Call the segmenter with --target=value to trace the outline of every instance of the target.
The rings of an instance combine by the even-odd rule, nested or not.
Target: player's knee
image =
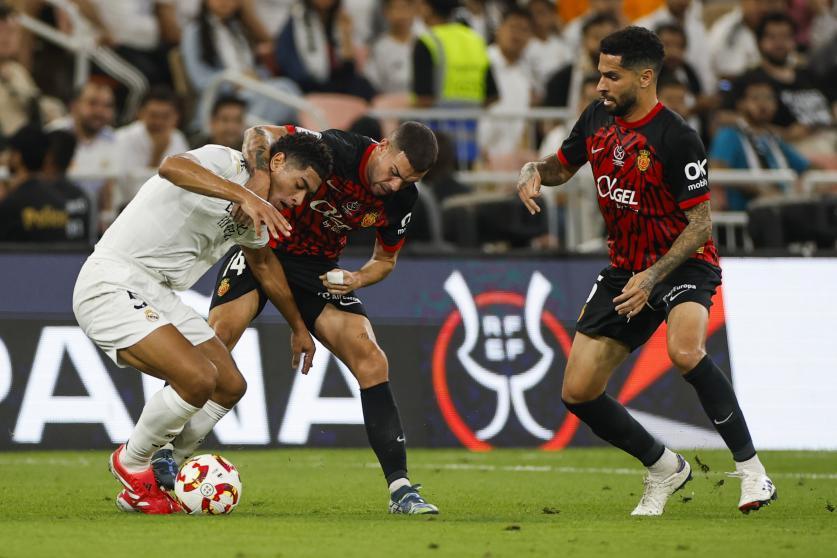
[[[354,371],[360,386],[363,389],[377,385],[388,381],[388,363],[386,355],[379,347],[375,346],[372,350],[368,351],[361,359],[358,359],[354,367]]]
[[[222,383],[220,380],[216,389],[214,399],[227,408],[231,408],[241,400],[247,391],[247,383],[244,377],[237,371],[235,374],[227,376]]]
[[[704,349],[700,347],[696,347],[668,346],[668,354],[671,361],[683,374],[695,368],[706,354]]]
[[[586,385],[576,382],[567,382],[565,381],[562,387],[561,397],[563,401],[573,404],[583,403],[595,399],[601,392],[601,390],[588,385]]]
[[[206,402],[216,390],[218,379],[218,371],[215,365],[207,359],[206,361],[194,366],[187,374],[183,387],[187,393],[189,393],[193,401]]]

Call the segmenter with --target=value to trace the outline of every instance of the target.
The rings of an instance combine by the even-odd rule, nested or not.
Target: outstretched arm
[[[541,195],[541,185],[556,186],[567,182],[577,171],[579,167],[572,167],[564,165],[556,155],[551,155],[540,161],[526,163],[521,170],[517,186],[519,197],[532,215],[541,211],[535,199]]]
[[[292,368],[297,369],[301,357],[304,353],[303,374],[307,374],[311,366],[315,350],[315,346],[295,302],[282,267],[275,255],[270,248],[266,247],[257,250],[242,247],[247,263],[259,284],[271,302],[281,313],[291,328]]]
[[[649,268],[633,276],[624,287],[622,293],[614,299],[616,310],[620,315],[634,316],[640,312],[648,299],[654,286],[687,260],[711,237],[712,227],[710,205],[710,201],[704,201],[684,211],[689,223],[675,240],[668,252]]]
[[[351,291],[377,283],[387,277],[395,267],[399,250],[390,251],[384,248],[380,241],[376,239],[373,255],[361,269],[355,272],[337,269],[331,271],[336,272],[342,272],[342,284],[328,282],[328,274],[324,274],[319,277],[329,292],[335,295],[344,295]]]

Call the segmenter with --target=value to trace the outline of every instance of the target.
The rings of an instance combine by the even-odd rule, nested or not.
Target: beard
[[[772,55],[768,53],[763,52],[762,56],[766,61],[772,65],[777,66],[783,66],[787,65],[789,56],[787,53],[783,56]]]
[[[611,97],[605,97],[605,99],[613,102],[613,105],[609,106],[605,106],[605,110],[610,114],[614,116],[620,117],[624,116],[632,110],[636,104],[637,100],[635,94],[626,94],[621,100]]]

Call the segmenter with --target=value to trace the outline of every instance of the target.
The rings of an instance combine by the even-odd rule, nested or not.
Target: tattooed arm
[[[264,125],[250,128],[244,133],[243,154],[251,173],[251,177],[245,186],[261,197],[266,198],[268,193],[270,182],[269,174],[270,146],[278,138],[289,133],[285,127]]]
[[[687,260],[710,238],[712,229],[710,202],[706,201],[696,205],[685,211],[689,223],[675,240],[668,252],[649,268],[633,276],[625,286],[622,293],[614,299],[617,312],[621,315],[625,315],[629,318],[634,316],[641,311],[649,297],[654,286]]]
[[[526,163],[521,170],[517,186],[519,198],[533,215],[541,210],[535,199],[541,195],[540,189],[541,185],[556,186],[567,182],[577,171],[579,167],[567,167],[560,161],[556,155],[552,155],[540,161]]]

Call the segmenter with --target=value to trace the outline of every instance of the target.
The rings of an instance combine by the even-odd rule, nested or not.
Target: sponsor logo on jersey
[[[343,204],[342,208],[344,213],[349,216],[358,211],[361,207],[361,203],[357,200],[353,200]]]
[[[378,219],[379,213],[375,211],[373,211],[366,214],[363,218],[361,222],[361,227],[371,227],[376,223]]]
[[[148,321],[153,322],[157,321],[159,318],[159,314],[154,311],[153,309],[149,308],[148,307],[145,311],[145,316]]]
[[[687,187],[688,191],[691,191],[699,189],[707,186],[708,185],[708,181],[704,178],[699,181],[695,183],[691,184],[690,183]]]
[[[223,297],[230,289],[230,282],[228,278],[224,278],[221,282],[218,287],[217,292],[218,297]]]
[[[636,160],[636,164],[637,168],[640,172],[645,172],[649,167],[651,162],[650,155],[650,151],[644,149],[640,150]]]
[[[411,220],[411,212],[410,212],[402,219],[401,224],[401,228],[398,229],[397,233],[398,235],[402,235],[406,232],[407,228],[407,226]]]
[[[701,177],[707,177],[707,159],[703,159],[703,161],[691,162],[685,165],[684,170],[685,175],[688,180],[695,180]]]
[[[618,178],[612,178],[606,175],[603,175],[597,178],[597,190],[600,197],[610,199],[617,203],[618,207],[638,211],[638,209],[629,206],[637,206],[638,202],[636,199],[636,191],[616,187],[618,182]]]
[[[326,200],[315,200],[310,203],[310,208],[322,214],[323,216],[323,226],[326,228],[338,233],[351,230],[351,227],[343,222],[340,212],[330,203]]]
[[[614,149],[613,154],[613,164],[620,167],[624,165],[625,151],[621,145],[617,145]]]

